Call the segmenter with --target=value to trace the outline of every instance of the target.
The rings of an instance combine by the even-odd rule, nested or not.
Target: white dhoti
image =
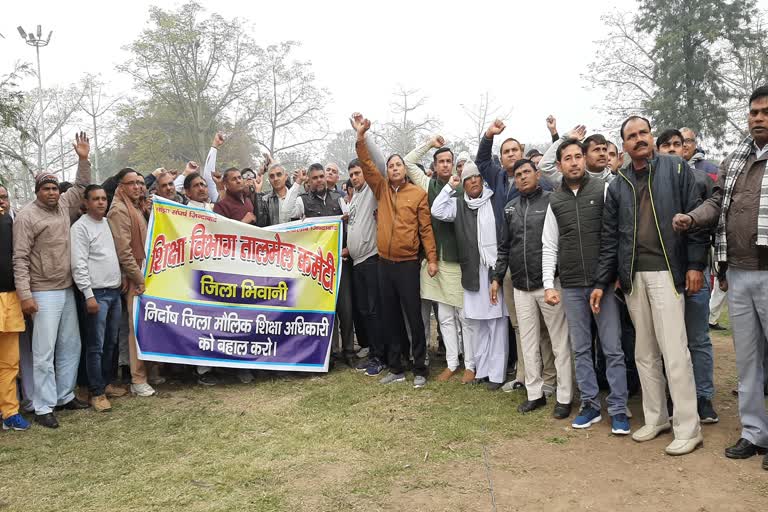
[[[488,378],[492,382],[501,384],[505,381],[509,348],[508,343],[508,312],[503,299],[503,294],[499,293],[497,304],[491,304],[490,299],[489,268],[481,265],[478,270],[479,274],[480,288],[477,292],[464,290],[464,308],[463,312],[466,320],[466,332],[464,338],[465,359],[467,351],[473,353],[476,369],[476,379]]]

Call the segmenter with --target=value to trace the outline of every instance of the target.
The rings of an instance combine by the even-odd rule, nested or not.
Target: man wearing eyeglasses
[[[690,166],[697,170],[705,172],[712,178],[713,182],[717,182],[718,176],[718,166],[711,162],[705,159],[705,151],[697,147],[696,133],[690,128],[684,127],[679,130],[683,138],[682,157],[687,160]]]

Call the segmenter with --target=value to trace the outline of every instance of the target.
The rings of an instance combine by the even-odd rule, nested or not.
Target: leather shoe
[[[695,438],[686,440],[678,440],[676,439],[665,448],[665,452],[669,455],[678,456],[687,454],[693,452],[698,446],[703,444],[703,436],[699,433]]]
[[[45,413],[47,414],[35,415],[34,421],[44,427],[54,429],[59,427],[59,424],[53,413]]]
[[[542,396],[538,399],[534,400],[527,400],[519,405],[517,409],[519,413],[527,413],[535,410],[546,405],[546,398]]]
[[[564,404],[557,402],[554,408],[553,413],[553,417],[556,419],[565,419],[570,416],[572,411],[572,407],[571,403]]]
[[[90,408],[90,404],[75,397],[70,401],[60,407],[60,409],[71,410],[79,410],[86,409]]]
[[[745,459],[760,454],[762,455],[768,452],[766,449],[755,445],[745,438],[740,438],[734,445],[725,449],[725,457],[733,459]]]

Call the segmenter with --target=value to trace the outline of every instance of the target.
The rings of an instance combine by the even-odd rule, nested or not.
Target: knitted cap
[[[476,165],[473,161],[469,160],[464,164],[461,179],[462,177],[462,183],[468,179],[474,176],[480,176],[480,173]]]
[[[57,176],[47,171],[44,171],[37,174],[35,178],[35,193],[37,193],[43,185],[51,183],[56,185],[58,188],[59,182]]]

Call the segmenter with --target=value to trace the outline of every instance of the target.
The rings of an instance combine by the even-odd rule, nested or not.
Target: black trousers
[[[333,351],[348,357],[354,356],[354,338],[352,282],[352,266],[351,261],[347,260],[342,263],[343,266],[339,288],[336,309],[336,321],[337,325],[333,332],[332,341]],[[341,345],[339,348],[339,333],[341,338]]]
[[[355,265],[352,270],[354,303],[356,317],[355,328],[359,345],[369,347],[369,358],[374,357],[386,364],[387,357],[384,339],[381,334],[380,316],[379,277],[379,256],[373,256]]]
[[[427,377],[428,369],[426,365],[426,341],[421,314],[419,276],[420,266],[418,261],[394,262],[379,258],[379,287],[383,332],[387,339],[388,362],[391,373],[403,373],[404,370],[401,355],[408,343],[408,339],[397,326],[401,324],[401,305],[411,332],[411,350],[414,360],[413,371],[415,375]]]

